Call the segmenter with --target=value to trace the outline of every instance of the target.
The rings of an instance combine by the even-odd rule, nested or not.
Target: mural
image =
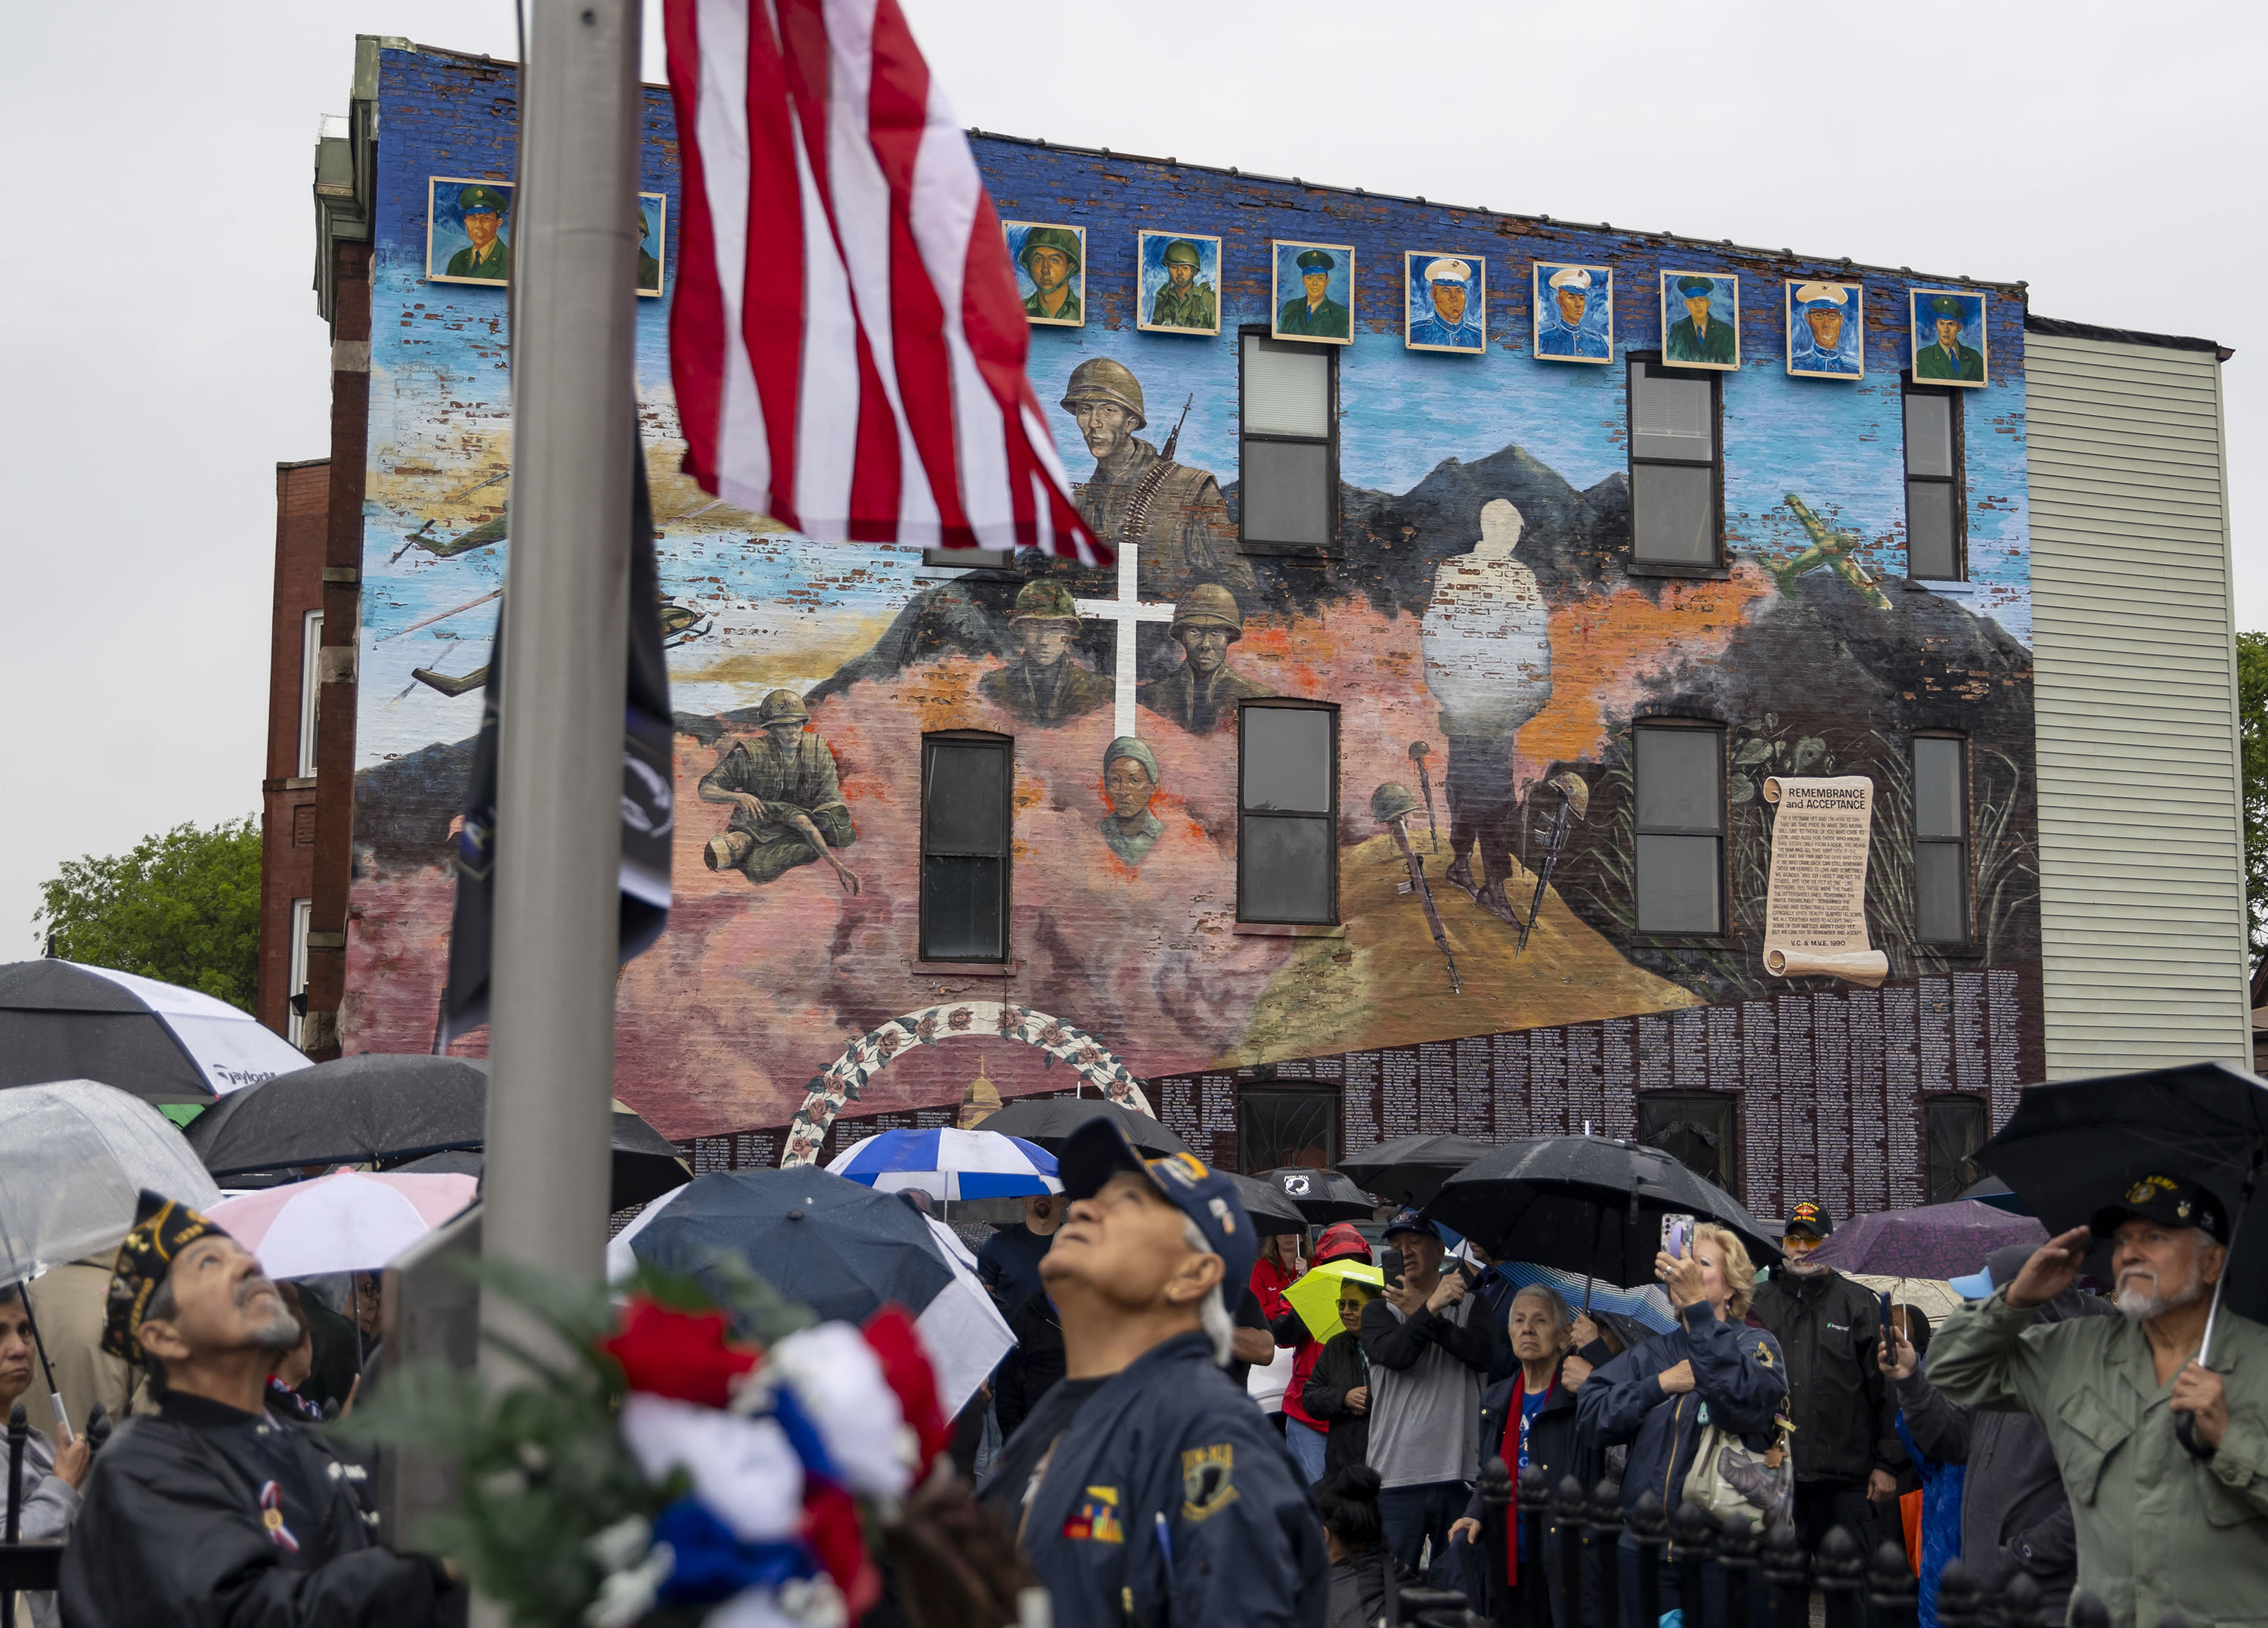
[[[1004,220],[1003,225],[1011,258],[1019,271],[1018,288],[1028,320],[1035,324],[1077,327],[1084,325],[1086,234],[1083,226]]]
[[[1219,297],[1221,262],[1221,239],[1214,236],[1144,231],[1138,232],[1138,328],[1146,331],[1216,335],[1219,333]]]
[[[1784,284],[1786,300],[1786,370],[1791,376],[1857,379],[1864,375],[1864,289],[1859,284],[1821,281],[1788,281]]]
[[[1405,345],[1411,350],[1443,350],[1476,355],[1484,351],[1486,341],[1485,262],[1482,257],[1437,254],[1430,251],[1404,251]]]
[[[1376,1059],[1467,1046],[1491,1064],[1426,1063],[1428,1125],[1480,1092],[1474,1123],[1563,1123],[1594,1076],[1623,1080],[1635,1116],[1653,1090],[1740,1091],[1760,1116],[1783,1094],[1859,1076],[1897,1019],[1926,1072],[1937,987],[1956,990],[1948,1044],[1984,1048],[1993,1103],[2035,1044],[2038,945],[2021,304],[1967,291],[1948,366],[1999,346],[1967,442],[1970,581],[1947,593],[1904,577],[1901,279],[1725,256],[1748,276],[1786,278],[1791,328],[1865,368],[1830,391],[1737,347],[1737,272],[1683,273],[1654,239],[1524,223],[1534,305],[1568,335],[1466,368],[1410,350],[1414,276],[1439,320],[1437,262],[1471,265],[1464,320],[1478,316],[1481,255],[1406,248],[1488,240],[1466,214],[980,138],[976,147],[1036,299],[1031,373],[1087,522],[1118,551],[1108,570],[1027,557],[1009,570],[929,567],[917,548],[822,548],[700,493],[680,471],[664,298],[640,302],[636,347],[681,774],[670,928],[620,979],[620,1093],[670,1135],[826,1138],[833,1115],[955,1115],[977,1067],[956,1038],[985,1040],[985,1087],[1008,1096],[1070,1087],[1045,1059],[1108,1058],[1106,1087],[1180,1080],[1160,1114],[1233,1152],[1241,1093],[1332,1078],[1351,1107],[1363,1067],[1376,1135],[1402,1088]],[[472,144],[459,113],[470,66],[388,49],[375,254],[348,1048],[423,1051],[434,1033],[453,882],[448,861],[508,540],[511,447],[502,285],[429,282],[427,178],[510,172],[509,122]],[[1675,344],[1746,375],[1725,394],[1725,573],[1686,580],[1631,571],[1624,380],[1610,359],[1614,281],[1660,278]],[[1274,695],[1337,706],[1339,921],[1296,933],[1237,922],[1237,704]],[[1339,549],[1314,560],[1241,553],[1237,327],[1337,326]],[[922,737],[960,729],[1013,739],[1009,962],[981,971],[919,962]],[[1707,939],[1640,933],[1635,890],[1632,726],[1668,716],[1723,731],[1726,933]],[[1913,732],[1956,732],[1970,743],[1973,944],[1916,943]],[[1765,944],[1785,788],[1859,778],[1869,785],[1864,834],[1846,821],[1835,864],[1864,875],[1834,924],[1789,924],[1790,859],[1778,858],[1780,943]],[[1177,242],[1218,332],[1154,323]],[[1880,984],[1766,961],[1786,947],[1881,958]],[[1818,1145],[1775,1131],[1773,1180],[1798,1181]],[[674,197],[674,151],[652,138],[640,188]],[[1850,293],[1842,326],[1812,321],[1815,283]],[[1355,299],[1359,255],[1381,300],[1402,276],[1405,310]],[[1972,977],[1987,1017],[1967,1041],[1955,1007]],[[1126,205],[1120,169],[1172,197]],[[1605,1095],[1591,1117],[1638,1124]],[[1088,243],[1117,246],[1087,279]]]
[[[1664,361],[1672,365],[1734,371],[1741,365],[1738,279],[1736,276],[1664,270],[1660,274]]]
[[[659,298],[664,291],[663,248],[666,242],[667,199],[665,194],[640,193],[637,196],[637,224],[639,236],[635,284],[639,296]]]
[[[1990,383],[1985,312],[1987,296],[1970,291],[1918,289],[1909,291],[1912,340],[1911,365],[1915,380],[1981,387]]]
[[[433,176],[427,180],[426,279],[438,282],[509,282],[512,255],[507,222],[515,190],[512,183]]]

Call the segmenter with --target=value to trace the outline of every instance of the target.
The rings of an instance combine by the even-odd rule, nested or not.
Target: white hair
[[[1555,1289],[1547,1284],[1537,1283],[1521,1286],[1507,1307],[1507,1322],[1510,1310],[1523,1299],[1535,1299],[1543,1301],[1553,1321],[1555,1343],[1565,1339],[1572,1326],[1573,1314],[1566,1300]]]
[[[1211,1343],[1216,1366],[1226,1366],[1232,1359],[1235,1327],[1222,1294],[1216,1290],[1209,1290],[1200,1300],[1198,1308],[1201,1327]],[[1211,1256],[1217,1253],[1195,1221],[1185,1218],[1184,1238],[1189,1248],[1196,1253]]]

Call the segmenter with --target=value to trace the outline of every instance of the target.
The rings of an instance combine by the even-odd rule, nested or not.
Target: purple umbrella
[[[2047,1229],[2033,1216],[2011,1214],[1975,1200],[1959,1200],[1931,1205],[1864,1214],[1844,1224],[1815,1251],[1812,1258],[1844,1271],[1876,1276],[1948,1279],[1979,1271],[1992,1250],[2012,1244],[2040,1245],[2048,1240]]]

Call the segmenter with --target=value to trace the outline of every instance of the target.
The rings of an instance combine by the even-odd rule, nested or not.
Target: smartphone
[[[1694,1236],[1696,1219],[1691,1213],[1671,1213],[1662,1216],[1660,1249],[1674,1259],[1683,1257],[1689,1250]]]
[[[1404,1275],[1405,1268],[1403,1253],[1401,1249],[1388,1248],[1381,1252],[1380,1263],[1385,1287],[1393,1288],[1399,1285]]]
[[[1878,1291],[1882,1328],[1886,1329],[1893,1327],[1897,1321],[1894,1316],[1892,1298],[1889,1290]]]

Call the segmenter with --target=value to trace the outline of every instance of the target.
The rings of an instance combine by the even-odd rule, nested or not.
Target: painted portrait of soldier
[[[1255,603],[1258,589],[1249,564],[1238,550],[1234,528],[1213,473],[1174,461],[1178,427],[1167,433],[1162,452],[1138,433],[1148,424],[1145,395],[1135,372],[1114,358],[1089,357],[1072,372],[1059,405],[1073,419],[1095,464],[1090,476],[1074,486],[1073,497],[1082,518],[1113,549],[1136,546],[1138,591],[1144,599],[1176,600],[1195,583],[1212,580],[1226,586],[1242,604]]]
[[[1182,664],[1166,676],[1138,686],[1137,704],[1167,718],[1191,733],[1207,734],[1233,720],[1240,700],[1270,696],[1276,692],[1233,671],[1227,665],[1228,646],[1243,637],[1243,614],[1233,594],[1216,582],[1195,586],[1177,604],[1168,634],[1182,651]]]
[[[1142,741],[1130,736],[1114,739],[1105,751],[1102,766],[1104,792],[1111,809],[1097,822],[1104,841],[1116,857],[1130,867],[1138,868],[1166,828],[1151,807],[1162,778],[1155,755]]]
[[[977,686],[983,697],[1022,722],[1051,727],[1113,704],[1116,695],[1114,681],[1079,662],[1071,652],[1079,635],[1079,615],[1068,589],[1053,578],[1027,581],[1018,593],[1011,615],[1010,634],[1015,649],[1007,666],[982,676]]]
[[[1485,261],[1479,255],[1446,254],[1427,251],[1405,251],[1405,348],[1481,355],[1486,344]]]
[[[1846,379],[1863,377],[1863,285],[1815,280],[1798,282],[1789,279],[1785,284],[1787,305],[1786,327],[1787,372],[1793,376]]]
[[[1538,262],[1532,268],[1532,301],[1535,328],[1534,354],[1542,359],[1602,364],[1612,360],[1613,328],[1613,272],[1611,268]]]
[[[1952,291],[1913,290],[1909,291],[1912,338],[1912,371],[1915,379],[1934,383],[1980,387],[1989,383],[1985,295]]]
[[[834,756],[825,739],[808,729],[809,713],[802,699],[791,690],[777,689],[765,696],[757,709],[758,736],[734,741],[697,785],[701,800],[733,807],[725,831],[705,844],[704,861],[711,871],[737,870],[756,886],[770,883],[791,870],[824,859],[844,892],[856,897],[863,885],[836,853],[857,840],[849,809],[842,799]]]
[[[1219,237],[1146,231],[1138,231],[1138,328],[1146,331],[1218,335],[1219,329],[1218,290],[1220,283],[1221,240]]]
[[[1664,361],[1675,365],[1732,371],[1740,366],[1738,278],[1736,275],[1665,271],[1660,274]]]
[[[515,191],[511,183],[429,176],[427,280],[503,284],[510,280],[512,260],[509,219]]]
[[[1270,242],[1273,254],[1272,337],[1347,344],[1352,342],[1354,252],[1351,247],[1278,240]]]
[[[666,195],[657,193],[641,193],[637,195],[636,212],[639,239],[637,255],[636,291],[641,297],[659,297],[663,291],[666,207]]]
[[[1035,325],[1084,327],[1085,229],[1078,225],[1010,221],[1003,223],[1009,254],[1019,272],[1018,289],[1028,321]]]

